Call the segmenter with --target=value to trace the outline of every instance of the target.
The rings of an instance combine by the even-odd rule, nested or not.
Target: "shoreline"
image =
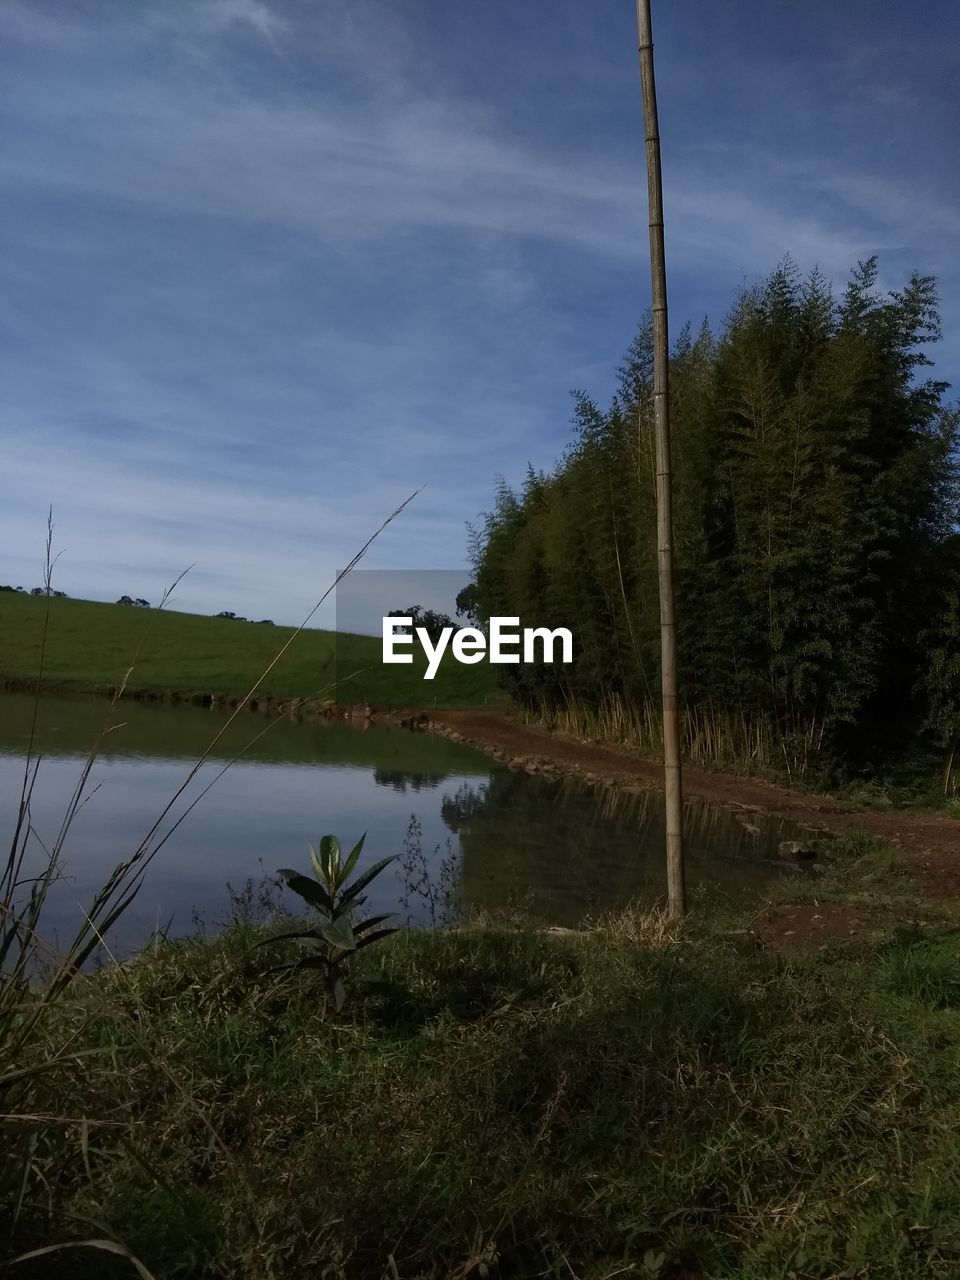
[[[821,793],[792,788],[769,780],[683,764],[683,796],[741,811],[752,811],[784,819],[798,825],[826,829],[837,835],[859,829],[884,840],[903,853],[925,896],[960,898],[960,819],[945,813],[896,809],[877,811]],[[662,789],[662,765],[640,755],[626,746],[578,740],[574,737],[520,723],[499,712],[480,709],[454,709],[430,714],[426,728],[457,742],[477,748],[514,770],[556,776],[575,776],[588,783],[625,790]]]
[[[662,789],[662,765],[623,745],[581,740],[517,721],[507,710],[486,707],[426,708],[407,705],[375,706],[368,703],[339,703],[334,699],[284,697],[268,694],[218,693],[208,690],[127,688],[122,698],[139,702],[204,707],[234,711],[240,706],[254,714],[310,722],[337,721],[429,732],[475,748],[512,771],[578,779],[589,784],[625,790]],[[899,809],[875,810],[825,794],[794,788],[766,779],[684,764],[683,777],[684,796],[736,810],[763,813],[804,826],[840,833],[861,830],[884,839],[905,855],[926,896],[960,897],[960,819],[945,813]],[[118,686],[94,686],[65,681],[41,682],[41,695],[59,697],[114,697]],[[38,685],[34,678],[0,677],[0,692],[35,694]]]
[[[305,721],[349,720],[355,722],[378,723],[397,728],[428,729],[430,713],[407,706],[375,707],[367,703],[340,703],[333,699],[292,697],[257,693],[253,695],[195,690],[182,690],[134,687],[123,690],[122,700],[173,706],[185,706],[234,711],[239,708],[268,717],[285,717]],[[112,699],[117,695],[118,685],[91,686],[79,682],[41,681],[39,693],[47,697]],[[13,693],[34,696],[37,692],[37,680],[30,678],[0,676],[0,693]]]

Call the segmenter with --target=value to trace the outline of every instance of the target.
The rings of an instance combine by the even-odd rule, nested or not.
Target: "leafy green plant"
[[[396,931],[392,926],[382,927],[390,915],[384,914],[356,921],[353,915],[367,901],[362,891],[395,859],[396,855],[379,860],[348,885],[359,860],[366,838],[362,836],[344,861],[339,840],[335,836],[327,835],[320,840],[319,851],[310,846],[310,854],[315,880],[290,868],[278,868],[278,874],[286,883],[320,918],[311,928],[293,930],[269,937],[258,946],[292,939],[308,944],[309,954],[287,964],[277,966],[274,971],[316,970],[322,975],[326,997],[330,999],[338,1013],[343,1006],[346,993],[342,972],[350,956]]]

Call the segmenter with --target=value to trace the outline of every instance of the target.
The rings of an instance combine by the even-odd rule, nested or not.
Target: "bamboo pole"
[[[668,321],[660,145],[654,67],[650,0],[636,0],[638,37],[644,116],[648,190],[654,362],[654,411],[658,547],[658,569],[661,627],[661,668],[666,818],[666,854],[669,915],[676,917],[685,914],[686,902],[682,823],[682,788],[676,648],[675,600],[673,578],[672,499],[668,369]]]

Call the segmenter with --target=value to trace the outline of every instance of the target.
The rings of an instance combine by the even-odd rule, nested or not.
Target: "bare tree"
[[[655,431],[659,585],[661,628],[661,672],[663,721],[668,909],[671,916],[682,916],[686,908],[682,823],[682,789],[676,647],[675,599],[673,577],[672,495],[668,369],[668,320],[660,144],[654,66],[650,0],[636,0],[638,39],[643,99],[648,190],[654,362],[654,427]]]

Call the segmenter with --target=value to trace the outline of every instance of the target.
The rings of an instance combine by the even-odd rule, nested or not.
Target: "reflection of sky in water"
[[[373,783],[373,770],[357,766],[234,764],[170,837],[151,866],[146,884],[119,929],[124,939],[139,936],[175,915],[178,928],[187,928],[193,910],[210,919],[223,915],[227,881],[239,888],[246,878],[286,865],[308,870],[308,846],[327,833],[337,834],[348,848],[366,831],[365,855],[370,861],[399,852],[413,811],[423,825],[423,847],[431,850],[451,835],[440,814],[441,790],[412,793]],[[85,802],[75,818],[66,843],[62,868],[70,887],[58,896],[54,917],[65,923],[70,893],[85,902],[118,862],[135,850],[155,818],[183,780],[190,765],[185,761],[119,759],[98,760],[92,772]],[[63,816],[64,800],[78,779],[81,760],[48,759],[43,761],[32,804],[33,823],[44,843],[52,844]],[[0,756],[0,812],[14,816],[22,771],[19,760]],[[395,911],[401,889],[395,865],[372,884],[367,904],[378,911]],[[166,830],[223,765],[204,765],[161,829]],[[450,775],[442,785],[454,791],[469,779]]]

